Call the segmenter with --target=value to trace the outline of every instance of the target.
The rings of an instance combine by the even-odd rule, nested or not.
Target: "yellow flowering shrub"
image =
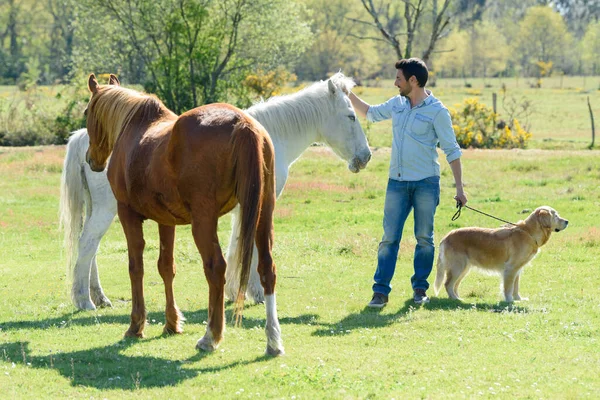
[[[274,70],[266,72],[262,70],[257,70],[255,74],[248,75],[243,82],[243,85],[259,96],[266,99],[279,94],[279,91],[286,83],[295,81],[297,78],[295,74],[291,73],[284,68],[281,67]]]
[[[457,141],[461,148],[525,148],[528,142],[531,137],[531,133],[522,128],[517,119],[515,119],[508,124],[503,124],[497,127],[497,122],[500,116],[491,109],[476,98],[468,98],[462,104],[458,104],[453,108],[449,108]]]

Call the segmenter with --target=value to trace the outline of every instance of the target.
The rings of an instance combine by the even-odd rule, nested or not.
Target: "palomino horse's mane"
[[[268,131],[286,137],[290,137],[309,130],[318,131],[322,124],[324,116],[329,115],[336,105],[336,100],[331,97],[327,81],[319,81],[296,93],[289,95],[275,96],[266,101],[258,103],[246,110],[251,115],[262,123]],[[347,95],[355,85],[353,80],[338,72],[330,78],[336,87],[341,90]]]
[[[118,137],[129,124],[134,116],[140,113],[143,120],[147,122],[153,121],[162,116],[170,115],[175,116],[156,96],[139,92],[119,86],[111,85],[107,85],[99,88],[97,93],[93,97],[87,109],[92,111],[88,113],[88,130],[90,127],[97,133],[97,137],[99,142],[99,147],[106,148],[111,152]]]

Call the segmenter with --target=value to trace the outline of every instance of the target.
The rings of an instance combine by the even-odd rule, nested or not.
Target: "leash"
[[[492,218],[505,223],[515,226],[517,226],[517,225],[508,221],[498,218],[494,216],[465,205],[463,206],[461,202],[457,202],[457,206],[456,206],[458,209],[452,218],[452,222],[456,220],[460,217],[461,213],[462,207],[464,207],[474,211]]]

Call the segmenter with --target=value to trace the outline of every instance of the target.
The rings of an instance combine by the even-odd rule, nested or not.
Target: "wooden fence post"
[[[592,141],[589,147],[591,150],[594,146],[595,140],[595,133],[594,118],[592,108],[590,103],[589,96],[587,96],[587,102],[590,114],[591,121],[592,135]]]

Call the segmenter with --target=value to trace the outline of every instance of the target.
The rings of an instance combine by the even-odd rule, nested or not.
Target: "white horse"
[[[275,97],[255,105],[246,111],[261,123],[269,132],[275,148],[276,192],[280,196],[287,180],[289,168],[313,142],[326,143],[339,156],[348,162],[348,168],[355,173],[366,167],[371,155],[367,140],[347,95],[354,85],[353,80],[338,72],[326,81],[317,82],[295,94]],[[64,241],[68,257],[68,266],[72,271],[72,301],[78,309],[94,309],[98,306],[111,306],[111,302],[104,293],[100,284],[96,255],[101,239],[108,229],[117,212],[116,203],[106,176],[106,171],[98,173],[92,171],[85,161],[85,156],[89,143],[86,129],[74,132],[68,141],[61,181],[60,220],[64,231]],[[227,257],[226,296],[233,301],[237,294],[237,287],[233,286],[239,264],[235,258],[240,227],[238,223],[239,206],[233,212],[232,232]],[[264,302],[264,295],[257,270],[257,252],[255,248],[252,264],[251,274],[246,295],[256,302]]]

